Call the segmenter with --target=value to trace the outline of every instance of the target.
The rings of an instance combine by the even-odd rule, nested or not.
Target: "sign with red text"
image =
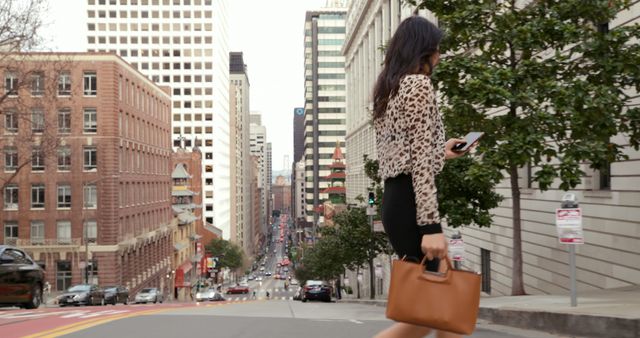
[[[450,259],[454,261],[463,261],[464,259],[465,248],[464,247],[464,241],[460,238],[456,239],[449,239],[449,243],[448,248]]]
[[[565,209],[556,209],[556,225],[559,241],[563,244],[584,244],[584,236],[582,224],[582,213],[580,208],[569,208]]]

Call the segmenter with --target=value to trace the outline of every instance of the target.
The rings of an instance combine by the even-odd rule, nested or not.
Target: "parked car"
[[[17,306],[29,309],[34,309],[39,307],[42,302],[43,287],[45,278],[43,269],[30,258],[28,254],[21,250],[10,246],[0,245],[0,305]]]
[[[135,297],[135,304],[141,303],[145,303],[144,304],[152,302],[154,304],[158,302],[161,303],[163,302],[163,296],[161,292],[158,288],[143,288]]]
[[[127,287],[121,286],[108,286],[103,288],[104,292],[105,303],[115,305],[118,303],[122,303],[127,305],[129,301],[129,291]]]
[[[227,290],[227,294],[248,294],[249,292],[249,287],[247,286],[243,286],[238,284],[238,285],[230,287]]]
[[[328,283],[324,281],[314,280],[310,280],[305,283],[303,290],[302,301],[305,302],[308,300],[321,300],[327,302],[331,301],[332,288]]]
[[[196,293],[196,301],[200,302],[203,301],[223,301],[225,300],[221,293],[217,292],[218,291],[214,288],[209,288],[209,289]]]
[[[103,290],[97,285],[93,284],[78,284],[80,285],[75,285],[67,289],[62,295],[58,296],[57,301],[60,307],[72,305],[78,306],[79,305],[105,305],[105,299]]]

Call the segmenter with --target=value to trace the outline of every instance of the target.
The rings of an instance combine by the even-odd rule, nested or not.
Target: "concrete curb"
[[[586,337],[601,337],[634,338],[640,337],[640,319],[611,317],[581,314],[539,311],[533,310],[501,309],[480,306],[478,318],[496,324],[530,330],[540,331],[558,334],[572,335]],[[342,299],[337,302],[359,304],[386,307],[388,301],[384,300]]]
[[[587,337],[601,337],[634,338],[640,337],[640,319],[621,318],[581,314],[524,310],[490,308],[480,307],[480,309],[478,317],[496,324],[510,326],[525,329],[542,331],[560,334],[576,335]]]

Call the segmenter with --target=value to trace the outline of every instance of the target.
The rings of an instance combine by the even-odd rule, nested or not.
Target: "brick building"
[[[23,248],[46,267],[46,277],[56,291],[85,280],[102,285],[121,284],[129,287],[132,294],[142,287],[159,287],[168,292],[167,280],[173,248],[172,229],[176,226],[171,207],[171,149],[170,124],[171,100],[168,88],[160,88],[116,55],[101,53],[35,53],[5,57],[2,61],[14,63],[3,73],[2,94],[17,89],[1,105],[4,130],[0,137],[0,147],[4,153],[4,168],[2,172],[4,209],[0,214],[0,222],[5,229],[0,235],[1,242]],[[54,137],[55,147],[46,152],[41,151],[42,138]],[[28,85],[15,88],[20,82]],[[24,113],[29,119],[19,117]]]
[[[281,213],[282,214],[291,214],[291,186],[286,180],[284,176],[278,176],[275,183],[273,184],[272,188],[274,199],[274,205],[273,210]]]

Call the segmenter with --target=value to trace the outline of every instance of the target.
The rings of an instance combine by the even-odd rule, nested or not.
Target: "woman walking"
[[[384,191],[382,207],[382,217],[385,230],[398,257],[409,257],[421,261],[425,254],[428,259],[427,270],[438,271],[438,261],[447,256],[447,242],[442,230],[439,217],[435,177],[441,170],[446,159],[452,159],[465,154],[453,151],[452,147],[459,143],[464,143],[464,139],[451,139],[445,142],[443,126],[436,102],[436,94],[429,78],[439,60],[439,44],[443,34],[436,26],[424,18],[414,15],[401,23],[388,45],[383,67],[374,89],[374,125],[379,163],[379,173],[384,182]],[[432,332],[430,328],[403,323],[397,323],[375,337],[381,338],[392,337],[423,337]],[[460,335],[439,331],[437,336],[441,338],[454,338]]]

